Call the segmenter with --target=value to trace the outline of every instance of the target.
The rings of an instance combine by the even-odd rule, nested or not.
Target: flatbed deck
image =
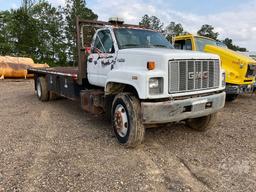
[[[35,89],[37,89],[37,78],[41,76],[45,77],[47,83],[47,87],[48,91],[55,93],[58,95],[74,100],[75,100],[79,99],[80,95],[80,91],[85,89],[84,84],[80,85],[77,83],[78,77],[78,73],[79,71],[77,67],[50,67],[46,68],[29,68],[27,73],[34,74],[35,82]]]
[[[77,79],[78,75],[78,67],[50,67],[48,68],[32,68],[28,69],[29,74],[30,73],[34,73],[49,74],[64,76],[72,77],[73,78]]]

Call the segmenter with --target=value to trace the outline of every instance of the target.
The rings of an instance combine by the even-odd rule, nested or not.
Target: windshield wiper
[[[122,47],[129,47],[136,46],[136,47],[140,45],[138,44],[124,44],[126,45],[122,45]]]
[[[159,44],[155,44],[157,45],[151,45],[154,47],[162,47],[167,48],[167,46]]]

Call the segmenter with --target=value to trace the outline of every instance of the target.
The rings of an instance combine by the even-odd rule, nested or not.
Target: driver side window
[[[114,46],[110,31],[108,30],[103,30],[98,32],[94,43],[94,47],[93,52],[95,53],[101,51],[99,52],[106,53],[113,53],[115,52],[114,47]]]

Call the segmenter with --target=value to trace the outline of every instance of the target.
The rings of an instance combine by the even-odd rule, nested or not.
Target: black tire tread
[[[237,99],[238,95],[239,94],[227,94],[226,97],[226,101],[231,102]]]
[[[50,101],[59,99],[62,97],[56,93],[55,93],[51,91],[49,91],[49,99]]]
[[[217,115],[218,117],[217,113],[216,113],[203,117],[201,117],[192,119],[188,119],[186,122],[187,126],[197,131],[204,132],[210,129],[216,124],[217,120]]]
[[[141,117],[140,114],[140,103],[136,96],[130,93],[119,93],[115,98],[113,102],[112,109],[117,99],[121,99],[126,105],[127,110],[130,115],[130,124],[131,128],[128,140],[127,142],[123,144],[125,147],[132,148],[136,147],[141,144],[144,138],[145,130],[144,126],[142,123]]]
[[[41,97],[38,96],[39,100],[44,101],[49,101],[49,93],[46,79],[44,78],[46,77],[38,77],[38,79],[37,83],[40,83],[41,89]]]

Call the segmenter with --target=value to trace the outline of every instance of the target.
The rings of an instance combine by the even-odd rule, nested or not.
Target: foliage
[[[13,49],[12,45],[9,40],[10,39],[9,36],[10,36],[7,27],[8,20],[10,19],[10,15],[11,16],[9,11],[4,11],[0,12],[0,55],[5,55],[10,54],[11,50]]]
[[[139,25],[144,27],[147,28],[160,31],[161,30],[163,29],[163,25],[164,25],[161,21],[160,19],[155,16],[151,16],[150,18],[150,16],[146,14],[146,15],[143,16],[141,22],[140,20]]]
[[[86,7],[86,2],[83,0],[66,0],[66,3],[64,7],[53,7],[47,0],[22,0],[21,8],[2,11],[0,11],[0,55],[24,56],[33,58],[37,63],[47,63],[52,66],[57,65],[75,65],[77,56],[76,41],[76,15],[83,19],[93,20],[97,20],[98,16],[90,9]],[[170,22],[165,29],[162,21],[155,16],[150,16],[146,14],[139,23],[140,26],[151,29],[160,31],[164,30],[167,35],[167,38],[171,41],[172,37],[184,34],[186,34],[183,27],[180,23]],[[206,24],[201,27],[197,34],[212,38],[217,40],[219,33],[215,32],[213,26]],[[223,42],[231,49],[241,51],[246,51],[246,48],[242,48],[233,44],[232,39],[226,38]]]
[[[51,65],[67,65],[67,57],[66,53],[67,45],[63,27],[64,23],[64,19],[62,15],[61,9],[59,8],[52,7],[49,3],[45,2],[40,3],[36,4],[32,7],[31,14],[32,18],[36,20],[36,27],[38,32],[37,37],[39,39],[39,43],[36,47],[36,57],[38,61],[45,62]]]
[[[248,49],[244,48],[237,46],[233,44],[233,40],[228,38],[225,38],[222,42],[230,49],[236,51],[246,52],[247,50]]]
[[[204,24],[198,32],[197,31],[198,35],[199,35],[211,38],[219,41],[218,38],[219,34],[218,32],[214,32],[214,27],[210,25],[206,24],[205,25]],[[240,46],[233,45],[233,40],[228,38],[227,38],[222,41],[229,49],[236,51],[246,52],[247,50],[246,48],[238,47]]]
[[[66,20],[65,31],[66,36],[69,47],[67,51],[68,57],[70,60],[75,62],[77,54],[76,43],[76,18],[77,16],[81,18],[81,19],[96,20],[97,20],[98,16],[90,9],[86,7],[86,2],[83,0],[66,0],[66,7],[64,8],[65,20]]]
[[[21,8],[24,9],[25,12],[29,12],[34,4],[35,4],[35,0],[22,0],[22,4]]]
[[[1,34],[3,30],[4,45],[2,46],[6,48],[0,50],[0,54],[20,55],[24,56],[33,55],[35,54],[35,47],[38,43],[37,32],[37,28],[34,27],[36,24],[35,20],[31,17],[21,8],[20,8],[16,10],[7,11],[3,13],[2,14],[4,19],[3,20],[3,24],[1,30]]]
[[[219,35],[219,34],[218,32],[214,32],[214,27],[211,25],[205,24],[205,26],[204,24],[198,32],[197,31],[198,35],[199,35],[214,39],[215,40],[217,40]]]
[[[75,41],[75,22],[76,16],[86,19],[97,19],[97,16],[91,10],[86,7],[85,1],[79,0],[67,0],[65,8],[61,7],[56,8],[44,0],[40,0],[36,2],[35,0],[23,0],[20,8],[7,11],[0,11],[0,55],[24,56],[33,58],[36,62],[43,63],[47,63],[52,66],[57,65],[69,65],[73,64],[76,56]]]
[[[176,24],[175,22],[170,22],[170,24],[165,28],[165,32],[167,36],[167,39],[171,42],[172,42],[172,38],[176,36],[178,36],[186,33],[183,28],[183,27],[180,23]]]

